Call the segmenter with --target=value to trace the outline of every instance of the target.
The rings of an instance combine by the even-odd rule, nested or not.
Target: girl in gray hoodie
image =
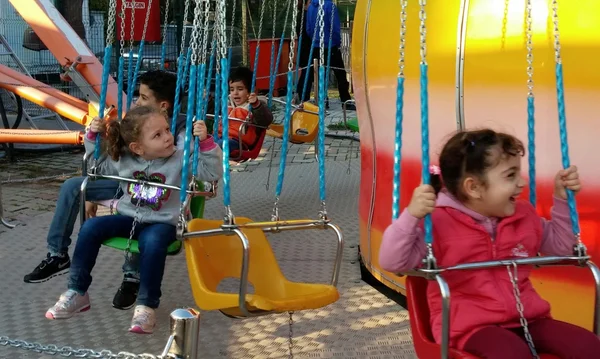
[[[67,291],[61,295],[59,301],[45,313],[47,319],[65,319],[90,308],[90,300],[87,292],[92,280],[91,274],[102,243],[110,237],[129,237],[135,220],[133,239],[138,240],[141,254],[140,265],[140,287],[130,331],[136,333],[152,333],[156,322],[154,310],[159,306],[161,292],[160,288],[169,244],[176,239],[176,228],[181,203],[178,194],[169,189],[122,182],[121,189],[124,194],[116,204],[118,214],[92,218],[85,222],[80,231],[73,255]],[[131,109],[121,122],[112,121],[106,130],[101,120],[95,119],[85,137],[86,153],[92,153],[95,148],[95,140],[98,133],[107,137],[107,153],[98,160],[97,171],[102,174],[125,177],[179,186],[182,180],[183,142],[176,148],[167,119],[158,110],[145,106]],[[215,181],[222,177],[222,152],[209,134],[203,121],[195,121],[192,134],[200,139],[198,162],[198,181]]]

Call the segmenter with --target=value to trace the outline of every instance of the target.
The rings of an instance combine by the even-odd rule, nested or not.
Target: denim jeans
[[[155,308],[159,306],[161,294],[161,285],[166,259],[168,245],[176,239],[176,226],[160,223],[140,223],[136,225],[133,238],[138,240],[140,251],[140,286],[137,300],[137,304]],[[86,221],[80,231],[73,255],[68,288],[83,294],[87,291],[92,281],[91,272],[95,264],[102,242],[111,237],[128,237],[133,223],[133,218],[121,215],[113,215],[92,218]]]
[[[50,226],[47,238],[48,251],[53,255],[68,253],[68,248],[71,243],[71,237],[80,209],[80,189],[85,177],[75,177],[67,180],[62,184],[57,202],[55,213]],[[88,181],[86,189],[86,199],[89,201],[111,200],[119,190],[119,182],[110,180]],[[123,266],[123,271],[127,274],[137,276],[139,264],[137,255],[133,255],[130,259],[125,262]]]
[[[239,144],[238,140],[232,139],[230,137],[229,142],[229,149],[230,153],[232,151],[239,150],[240,147]],[[216,144],[222,149],[223,147],[223,138],[217,138],[219,139],[215,139]]]

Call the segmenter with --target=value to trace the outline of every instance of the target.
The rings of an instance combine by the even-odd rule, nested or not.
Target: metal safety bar
[[[241,272],[240,276],[239,299],[239,306],[240,310],[245,317],[255,317],[274,313],[274,311],[266,311],[254,312],[249,310],[246,305],[246,299],[248,283],[250,245],[248,238],[242,231],[243,226],[233,225],[224,225],[219,228],[190,232],[183,234],[184,239],[189,240],[195,237],[207,237],[225,235],[235,235],[239,238],[243,248]],[[336,256],[330,285],[337,286],[341,265],[343,249],[343,235],[339,227],[328,222],[322,227],[313,226],[309,224],[299,225],[296,226],[304,226],[303,229],[333,229],[337,238],[337,243]],[[263,228],[263,231],[268,231],[274,228],[264,227],[266,228],[246,226],[245,228]],[[275,222],[262,222],[261,225],[265,225],[269,223],[277,223]],[[301,229],[299,228],[288,228],[289,229]]]
[[[87,174],[80,188],[80,223],[82,224],[86,221],[85,206],[86,198],[85,193],[90,177],[94,180],[101,178],[127,182],[138,184],[145,186],[153,186],[178,191],[182,190],[179,187],[171,185],[136,179],[127,178],[113,175],[104,175],[93,173],[88,173],[87,168],[87,162],[89,155],[87,152],[83,157],[82,164],[82,172]],[[209,198],[214,198],[217,194],[217,182],[209,182],[211,186],[210,191],[199,191],[187,190],[186,193],[190,196],[203,196]]]
[[[600,269],[590,260],[590,256],[584,256],[580,257],[574,256],[563,257],[557,256],[539,257],[501,260],[467,263],[444,268],[430,269],[420,269],[401,273],[405,275],[424,277],[429,280],[435,280],[439,286],[442,299],[442,316],[441,359],[447,359],[449,352],[449,341],[450,297],[450,289],[442,274],[449,271],[483,269],[487,268],[511,266],[516,264],[517,266],[530,265],[536,267],[556,265],[568,265],[587,266],[592,272],[595,284],[594,317],[593,332],[600,337]]]

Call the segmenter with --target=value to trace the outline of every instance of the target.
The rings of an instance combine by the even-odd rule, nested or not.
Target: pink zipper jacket
[[[567,202],[555,197],[550,220],[540,217],[529,202],[518,200],[514,215],[502,219],[486,217],[467,208],[447,192],[443,191],[438,194],[436,209],[432,214],[433,228],[433,250],[439,267],[445,267],[465,263],[503,259],[533,257],[540,253],[547,255],[573,255],[573,245],[577,242],[572,230]],[[513,287],[506,267],[488,269],[446,272],[444,277],[450,287],[451,297],[450,345],[461,350],[469,336],[485,326],[497,325],[508,327],[520,327]],[[423,233],[423,221],[414,217],[406,210],[385,230],[379,254],[379,264],[385,270],[397,273],[417,268],[427,253]],[[535,292],[529,278],[531,267],[519,267],[517,275],[525,317],[530,321],[550,316],[550,305]],[[428,285],[428,303],[430,308],[432,330],[436,342],[441,343],[441,296],[436,282]]]

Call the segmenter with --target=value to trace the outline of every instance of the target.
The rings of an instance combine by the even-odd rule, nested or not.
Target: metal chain
[[[292,12],[292,20],[291,37],[290,46],[289,57],[288,70],[289,72],[293,71],[294,63],[294,58],[296,34],[297,19],[298,11],[298,6],[294,6],[294,8]]]
[[[105,349],[98,352],[91,349],[75,349],[69,346],[58,347],[57,345],[43,345],[36,342],[30,343],[26,341],[15,339],[11,339],[5,336],[0,336],[0,346],[8,346],[25,350],[30,350],[40,354],[57,355],[68,357],[72,356],[82,358],[95,358],[118,359],[166,359],[169,357],[164,357],[160,355],[155,355],[147,353],[137,354],[122,351],[117,353]]]
[[[107,46],[112,45],[114,41],[115,36],[116,14],[116,10],[117,4],[116,0],[111,0],[110,2],[109,9],[107,29],[107,35],[106,42]]]
[[[533,42],[532,38],[533,34],[532,25],[532,0],[527,0],[526,5],[526,31],[527,65],[527,71],[528,81],[527,79],[528,95],[530,97],[534,97],[533,88],[534,88],[533,75]]]
[[[122,3],[120,15],[121,20],[120,37],[120,54],[122,58],[124,54],[125,42],[125,31],[126,23],[125,19],[126,15],[126,1],[122,1]]]
[[[272,26],[272,39],[271,44],[272,52],[275,47],[276,23],[277,25],[277,10],[276,12],[277,6],[277,1],[274,1],[273,4]],[[277,69],[275,69],[276,64],[276,60],[274,58],[272,62],[270,65],[270,69],[269,73],[273,72],[273,73],[277,71]]]
[[[210,16],[210,1],[205,1],[204,14],[204,22],[202,40],[202,51],[201,49],[202,54],[201,63],[206,64],[208,45],[209,38]]]
[[[130,29],[129,50],[133,51],[134,44],[135,28],[135,2],[131,0],[131,16]]]
[[[289,350],[289,359],[293,359],[294,358],[293,351],[293,344],[294,346],[293,337],[293,323],[294,325],[293,316],[294,311],[290,311],[289,313],[288,311],[289,317],[289,322],[288,320],[289,328],[288,344]],[[293,28],[294,30],[292,31],[295,31],[295,27]]]
[[[215,46],[215,58],[216,60],[215,64],[216,68],[216,74],[220,74],[221,69],[220,62],[221,55],[220,50],[220,30],[221,32],[220,26],[214,25],[213,28],[213,40],[212,42]],[[214,24],[218,24],[220,20],[219,5],[218,3],[215,3],[215,19]]]
[[[259,23],[259,30],[258,34],[259,40],[262,35],[262,31],[263,27],[264,19],[266,4],[267,1],[262,1],[261,8],[260,18]],[[257,47],[259,47],[261,41],[258,41],[257,43]]]
[[[420,25],[420,48],[421,64],[428,64],[426,59],[427,55],[426,32],[427,32],[426,25],[426,0],[419,0],[420,9],[419,13]]]
[[[200,12],[201,5],[203,1],[201,0],[195,0],[194,18],[192,26],[192,33],[190,39],[190,45],[192,49],[191,60],[190,64],[193,65],[197,64],[198,46],[199,35],[200,21],[201,21],[200,17],[201,11]]]
[[[233,43],[234,31],[235,22],[236,14],[236,0],[233,0],[232,10],[231,25],[230,36],[228,44],[228,47],[231,48]]]
[[[165,9],[165,13],[163,25],[163,41],[166,41],[167,35],[168,21],[170,2],[170,0],[166,0]]]
[[[127,246],[124,254],[126,259],[130,259],[130,250],[132,241],[135,233],[135,229],[138,223],[142,221],[139,215],[140,206],[142,201],[142,194],[144,190],[145,184],[143,183],[141,184],[140,185],[139,192],[139,196],[137,200],[137,202],[135,206],[135,212],[133,220],[132,227],[130,231],[130,234],[127,242]],[[112,208],[112,204],[111,202],[111,206]]]
[[[320,66],[325,66],[324,55],[324,4],[324,0],[319,0],[319,6],[317,18],[318,18],[319,25],[320,52],[319,50],[320,56]]]
[[[219,34],[220,38],[220,44],[221,58],[227,58],[227,54],[226,21],[226,0],[218,0],[218,7],[219,11],[218,11],[221,15],[221,20],[219,23],[220,30]]]
[[[142,41],[145,41],[146,37],[147,29],[149,21],[152,4],[152,1],[154,0],[149,0],[148,4],[147,5],[147,10],[146,12],[144,25],[142,35]]]
[[[531,352],[534,358],[539,359],[530,333],[528,328],[528,324],[527,320],[524,315],[524,308],[522,303],[520,299],[520,291],[518,287],[518,273],[517,264],[513,261],[512,265],[514,269],[514,274],[511,270],[511,265],[508,265],[507,268],[508,274],[513,286],[513,293],[515,297],[516,301],[516,305],[518,312],[520,316],[520,323],[523,329],[525,338]]]
[[[180,50],[180,56],[186,54],[185,49],[186,49],[185,44],[186,46],[187,31],[185,28],[185,22],[187,22],[187,19],[189,15],[190,1],[191,0],[185,0],[184,11],[184,22],[182,38]]]
[[[401,8],[401,20],[400,33],[399,56],[399,60],[398,64],[399,70],[398,77],[404,78],[405,76],[404,72],[405,68],[405,57],[406,43],[407,21],[407,10],[408,0],[400,0]]]
[[[562,62],[561,53],[560,35],[559,28],[558,4],[558,0],[553,0],[552,3],[553,18],[554,36],[555,61],[558,64]]]

